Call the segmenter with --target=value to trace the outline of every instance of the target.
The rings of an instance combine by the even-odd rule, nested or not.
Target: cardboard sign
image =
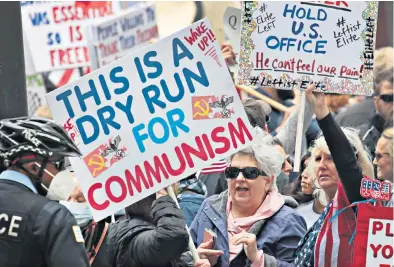
[[[233,48],[235,55],[235,59],[236,63],[238,63],[239,59],[240,48],[240,44],[241,16],[241,10],[237,8],[232,7],[228,7],[225,12],[223,20],[225,37],[226,40],[229,41]],[[231,72],[238,72],[238,64],[234,65],[235,66],[229,66]]]
[[[241,38],[241,50],[238,79],[240,85],[265,86],[287,89],[299,88],[304,89],[311,83],[315,83],[318,91],[357,95],[372,95],[373,69],[373,63],[377,21],[378,2],[342,1],[289,2],[276,1],[271,2],[248,1],[243,3]]]
[[[158,29],[156,20],[156,16],[154,4],[147,5],[139,5],[115,17],[106,19],[100,23],[96,23],[90,26],[90,36],[88,35],[89,50],[93,50],[91,54],[93,69],[97,69],[130,53],[133,51],[146,45],[154,38],[154,39],[158,38]]]
[[[394,240],[393,236],[394,232],[393,211],[394,211],[392,207],[388,207],[374,206],[370,204],[362,203],[358,206],[356,235],[355,238],[353,267],[392,267],[394,260]]]
[[[366,267],[374,266],[385,267],[392,267],[394,260],[394,220],[388,220],[370,219],[369,225],[368,238],[367,252],[366,259]]]
[[[67,69],[89,65],[88,51],[84,31],[84,26],[92,20],[108,16],[113,15],[116,9],[114,9],[111,2],[80,1],[70,2],[58,2],[24,6],[21,11],[24,34],[27,38],[29,51],[30,50],[35,72],[40,72],[51,71],[59,69]]]
[[[33,116],[36,110],[41,106],[45,104],[46,104],[45,96],[47,92],[46,93],[46,88],[44,83],[43,78],[40,74],[38,74],[34,75],[26,76],[27,101],[28,103],[28,112],[29,116]]]
[[[248,120],[217,43],[209,21],[204,19],[180,31],[149,46],[144,47],[83,77],[77,81],[60,88],[47,95],[47,102],[56,121],[76,129],[75,141],[84,156],[72,162],[85,196],[97,221],[190,175],[234,152],[247,146],[253,138]]]

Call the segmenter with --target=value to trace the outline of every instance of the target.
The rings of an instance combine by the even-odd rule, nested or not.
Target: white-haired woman
[[[364,200],[360,194],[360,187],[363,176],[373,177],[373,169],[372,164],[356,132],[348,129],[341,129],[334,120],[325,102],[324,93],[313,93],[314,86],[309,86],[306,93],[308,101],[311,103],[323,135],[316,140],[312,152],[311,158],[316,179],[317,185],[321,188],[320,201],[328,204],[319,218],[301,241],[297,250],[295,263],[295,267],[314,266],[352,266],[354,242],[349,242],[355,229],[355,218],[354,211],[350,208],[337,215],[339,211],[354,202]]]
[[[232,155],[229,160],[229,164],[225,172],[228,183],[228,189],[220,194],[209,197],[203,203],[191,226],[191,234],[194,241],[199,247],[200,257],[209,259],[212,266],[235,266],[239,267],[248,266],[264,267],[277,266],[292,266],[295,251],[298,243],[306,231],[306,224],[303,218],[291,208],[287,206],[283,197],[278,192],[275,180],[280,171],[284,158],[271,143],[272,137],[261,131],[260,136],[255,139],[253,145]],[[211,229],[216,235],[215,240],[204,239],[205,229]]]

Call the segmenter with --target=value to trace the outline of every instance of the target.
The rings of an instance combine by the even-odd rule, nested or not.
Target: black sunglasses
[[[249,179],[256,179],[259,175],[266,176],[268,175],[256,167],[247,167],[242,169],[235,167],[227,167],[225,170],[225,174],[226,178],[233,179],[237,178],[240,172],[242,173],[244,178]]]
[[[379,98],[383,101],[387,103],[392,103],[393,101],[393,95],[391,94],[383,94],[385,95],[380,95]]]

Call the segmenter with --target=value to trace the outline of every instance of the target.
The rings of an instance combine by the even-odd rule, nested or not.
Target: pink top
[[[232,244],[232,240],[233,236],[240,233],[244,231],[249,231],[253,224],[263,219],[269,218],[277,212],[284,204],[284,200],[282,195],[276,191],[274,192],[269,192],[266,197],[262,204],[258,209],[254,215],[247,217],[234,219],[231,212],[232,202],[231,195],[228,199],[226,211],[227,215],[227,229],[229,240],[230,263],[234,259],[236,255],[240,253],[244,245],[242,244],[236,246]],[[262,250],[260,250],[256,258],[252,263],[252,267],[264,267],[264,255]]]

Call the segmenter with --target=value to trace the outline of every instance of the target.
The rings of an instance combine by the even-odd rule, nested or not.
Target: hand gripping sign
[[[247,146],[253,138],[248,120],[217,43],[209,21],[204,19],[168,37],[124,57],[48,94],[47,101],[55,120],[64,125],[71,124],[75,129],[75,142],[84,155],[81,159],[74,159],[72,163],[95,220],[99,220],[188,176],[234,152]]]

